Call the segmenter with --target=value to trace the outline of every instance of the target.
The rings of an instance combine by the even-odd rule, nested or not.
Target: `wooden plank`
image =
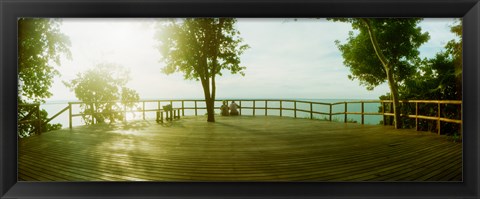
[[[71,165],[67,167],[67,171],[76,176],[68,178],[74,180],[81,178],[90,178],[90,180],[126,180],[130,181],[147,180],[156,180],[175,179],[179,180],[181,174],[175,175],[171,179],[171,174],[165,173],[160,174],[155,170],[150,170],[147,172],[141,172],[139,165],[129,163],[120,159],[115,159],[115,161],[92,161],[87,159],[75,160],[71,160],[60,157],[55,157],[51,160],[61,163],[70,162],[74,161],[76,165]],[[155,169],[155,165],[150,165],[151,169]],[[46,166],[44,167],[48,167],[48,161]],[[173,171],[168,172],[173,174]]]
[[[64,177],[63,180],[71,179],[76,180],[84,181],[93,180],[121,180],[121,178],[103,178],[98,175],[98,173],[90,173],[89,175],[84,173],[79,173],[76,169],[78,168],[72,167],[63,167],[62,164],[52,164],[52,162],[46,161],[47,162],[44,161],[40,158],[36,158],[35,161],[35,165],[31,165],[30,161],[24,160],[25,161],[20,160],[21,165],[28,165],[34,167],[38,167],[43,168],[45,169],[43,173],[54,173],[58,175],[59,176]]]
[[[393,168],[403,166],[402,164],[405,162],[409,162],[409,159],[416,153],[399,153],[399,155],[391,158],[387,158],[379,156],[375,158],[370,159],[366,161],[357,161],[359,160],[352,161],[346,166],[336,167],[332,167],[332,170],[328,170],[328,176],[331,176],[331,179],[342,181],[349,181],[353,180],[354,181],[366,179],[372,174],[373,174]],[[414,156],[412,157],[416,159],[418,157]],[[370,169],[373,167],[377,169]],[[429,157],[428,155],[423,157]],[[430,149],[427,150],[430,151]]]
[[[444,104],[454,104],[458,105],[462,104],[462,101],[460,100],[398,100],[402,103],[417,103],[434,104],[439,104],[437,103]],[[391,100],[381,100],[381,102],[390,103],[394,102]]]
[[[359,112],[347,112],[346,114],[362,115],[382,115],[382,113],[374,112],[363,112],[365,113]]]
[[[123,124],[84,126],[75,127],[70,130],[62,129],[23,139],[19,144],[19,178],[23,180],[58,181],[88,181],[93,180],[118,181],[134,181],[138,180],[155,181],[345,181],[372,181],[385,180],[389,181],[422,180],[433,181],[449,179],[458,181],[461,174],[461,160],[462,148],[461,144],[448,141],[445,136],[411,130],[397,130],[388,126],[350,124],[315,120],[268,116],[217,117],[215,123],[206,123],[206,116],[186,116],[176,122],[169,128],[142,120]]]
[[[456,157],[456,158],[449,161],[452,161],[448,163],[448,162],[443,160],[439,161],[437,168],[436,166],[437,171],[431,172],[424,177],[423,176],[423,181],[448,181],[449,178],[444,178],[444,176],[448,176],[445,174],[453,173],[457,173],[461,168],[457,166],[462,162],[462,158],[460,157]],[[460,176],[454,176],[459,179],[456,180],[462,180]]]
[[[26,162],[22,162],[22,170],[28,172],[28,175],[33,176],[31,177],[37,179],[40,181],[65,181],[69,178],[56,172],[49,169],[49,167],[40,167],[37,165],[33,163]]]
[[[410,154],[408,158],[403,158],[401,159],[397,158],[389,163],[382,165],[383,168],[372,171],[366,171],[358,175],[354,176],[350,176],[341,180],[360,180],[369,179],[367,180],[375,179],[381,181],[396,181],[391,179],[395,177],[395,176],[411,174],[413,170],[418,170],[417,163],[415,162],[420,162],[431,165],[433,161],[443,160],[443,157],[438,156],[433,154],[441,150],[441,147],[436,147],[428,151],[430,155],[421,154],[423,155],[410,156]],[[447,155],[453,155],[452,153]]]

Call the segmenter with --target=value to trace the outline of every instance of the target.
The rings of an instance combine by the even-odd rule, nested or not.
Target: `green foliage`
[[[183,72],[185,79],[191,79],[200,80],[203,78],[210,78],[216,75],[222,75],[222,69],[228,70],[233,74],[239,73],[244,76],[243,70],[246,68],[240,65],[240,56],[248,47],[248,45],[240,45],[243,41],[239,36],[240,32],[236,30],[234,26],[236,19],[224,18],[188,18],[180,22],[174,19],[160,27],[156,34],[156,38],[159,43],[158,49],[161,54],[166,65],[161,71],[167,74],[177,72]]]
[[[444,100],[448,100],[461,99],[461,81],[457,82],[456,70],[454,60],[448,52],[441,52],[431,59],[425,59],[421,62],[420,62],[416,72],[410,76],[399,89],[400,95],[406,99],[421,99]],[[460,88],[460,90],[456,89]]]
[[[436,54],[434,58],[421,60],[416,63],[417,67],[413,74],[411,74],[409,78],[405,79],[404,84],[399,86],[399,92],[401,97],[405,99],[438,100],[462,100],[462,41],[461,34],[462,26],[461,21],[457,21],[450,30],[459,38],[449,41],[445,47],[445,51]],[[442,105],[441,109],[442,117],[456,119],[460,119],[461,115],[461,107],[457,105]],[[453,136],[458,135],[460,129],[458,124],[454,124],[443,122],[441,125],[442,133]],[[438,115],[438,108],[436,104],[424,105],[426,104],[419,104],[420,115],[428,115],[434,116]],[[426,120],[420,120],[419,125],[419,129],[436,132],[437,128],[436,121]],[[415,112],[415,106],[412,104],[402,107],[401,111],[406,114]],[[414,120],[404,118],[404,127],[410,128],[415,127]]]
[[[69,58],[71,57],[69,49],[70,45],[70,41],[68,37],[60,32],[60,27],[61,21],[58,19],[32,18],[20,18],[18,21],[18,75],[19,79],[18,96],[18,100],[22,103],[26,101],[35,102],[43,102],[43,99],[50,97],[53,94],[48,90],[51,86],[53,82],[53,77],[59,74],[53,65],[60,65],[60,61],[61,55],[65,55]]]
[[[459,18],[459,20],[457,20],[455,24],[451,26],[451,32],[455,34],[458,38],[458,40],[452,39],[454,40],[449,41],[445,47],[446,49],[446,53],[452,55],[456,69],[460,68],[461,69],[462,64],[462,45],[463,47],[462,32],[463,28],[462,27],[462,22]],[[460,71],[457,71],[456,76],[461,76],[461,70]]]
[[[139,98],[139,94],[134,90],[126,87],[122,87],[121,94],[121,100],[122,104],[126,105],[127,107],[131,107],[135,106],[135,101],[137,101],[141,98]]]
[[[455,25],[450,29],[460,38],[449,41],[445,47],[445,51],[436,54],[435,58],[419,60],[416,62],[417,67],[415,72],[408,78],[404,80],[404,84],[399,86],[399,93],[401,97],[405,99],[432,100],[462,100],[462,71],[461,66],[462,59],[461,46],[462,42],[461,33],[462,28],[461,21],[457,21]],[[441,105],[441,117],[456,119],[461,119],[461,107],[457,105]],[[458,140],[460,125],[443,122],[441,124],[442,133],[453,136],[453,140]],[[425,104],[419,103],[419,115],[434,116],[438,115],[438,104]],[[437,122],[430,120],[419,120],[419,129],[427,131],[437,132]],[[415,113],[415,104],[405,104],[401,109],[402,114],[411,114]],[[403,128],[415,128],[415,120],[406,118],[403,118]],[[390,99],[390,94],[389,93],[379,98],[385,100]],[[391,123],[391,118],[387,117],[385,122]]]
[[[178,20],[173,19],[166,23],[159,26],[155,37],[158,41],[158,49],[162,56],[162,60],[166,65],[161,71],[166,74],[171,74],[175,72],[180,72],[184,74],[184,78],[194,80],[201,81],[204,92],[207,107],[208,121],[214,122],[214,104],[216,88],[215,81],[215,75],[222,75],[222,70],[230,71],[233,75],[238,73],[244,76],[245,67],[240,65],[240,56],[249,46],[242,44],[243,40],[239,37],[240,32],[235,29],[236,19],[230,18],[186,18],[188,19]]]
[[[114,64],[99,64],[93,69],[88,70],[83,73],[77,74],[77,77],[69,82],[64,82],[65,85],[75,92],[76,97],[86,103],[81,105],[82,113],[87,115],[83,117],[84,121],[88,124],[93,124],[94,122],[93,117],[98,122],[102,123],[108,121],[111,123],[123,119],[123,115],[121,112],[124,106],[132,109],[135,105],[134,101],[139,101],[139,95],[135,90],[124,87],[129,80],[129,72],[122,67]],[[122,101],[119,103],[116,101]]]
[[[19,118],[21,118],[21,120],[34,120],[39,119],[42,121],[40,127],[40,133],[46,132],[54,130],[61,129],[63,125],[59,124],[51,124],[44,122],[48,120],[48,115],[47,111],[43,109],[39,111],[40,115],[39,117],[37,114],[37,108],[34,106],[19,106],[18,109],[19,114]],[[37,124],[33,123],[25,123],[23,124],[19,123],[17,127],[18,136],[21,138],[28,137],[35,134],[37,131]]]
[[[344,64],[350,68],[352,75],[348,75],[350,79],[358,79],[361,85],[366,86],[367,90],[371,90],[387,80],[392,96],[393,104],[394,122],[395,128],[401,128],[400,109],[398,86],[415,71],[415,67],[414,63],[418,61],[418,57],[419,53],[418,48],[429,39],[428,33],[422,33],[421,28],[417,26],[421,19],[410,18],[340,18],[329,20],[346,22],[351,23],[353,29],[360,30],[356,36],[351,31],[346,44],[341,44],[337,40],[336,43],[341,52],[344,59]]]
[[[369,19],[370,25],[375,33],[378,44],[389,65],[393,69],[394,79],[398,84],[412,75],[415,71],[415,64],[418,59],[419,52],[418,48],[430,38],[427,32],[423,33],[418,25],[421,19],[415,18],[376,18],[374,19]],[[341,44],[337,39],[336,43],[344,59],[344,65],[350,69],[351,75],[348,77],[353,80],[358,79],[361,85],[365,85],[368,90],[372,90],[377,86],[385,82],[387,78],[385,69],[381,61],[376,54],[366,26],[362,20],[357,18],[350,18],[346,19],[331,19],[331,20],[351,23],[353,29],[360,31],[356,34],[350,31],[346,44]]]
[[[42,126],[41,128],[42,132],[49,132],[47,131],[57,130],[62,128],[62,125],[60,124],[51,124],[43,122],[42,121]],[[46,110],[42,109],[40,112],[40,119],[43,121],[47,121],[45,120],[49,119],[48,114]]]
[[[455,24],[451,26],[451,32],[455,34],[458,38],[458,40],[454,39],[448,42],[445,48],[446,48],[446,53],[452,56],[455,69],[455,78],[457,89],[457,99],[461,99],[462,97],[462,70],[463,64],[462,49],[463,45],[462,32],[463,28],[462,27],[462,22],[460,18],[459,20],[457,20]]]
[[[53,66],[61,64],[60,59],[63,54],[69,58],[71,58],[69,47],[71,46],[69,38],[60,31],[61,20],[57,19],[35,18],[20,18],[18,21],[18,93],[17,98],[18,104],[32,103],[33,102],[37,103],[44,102],[44,99],[53,96],[49,89],[53,82],[53,77],[59,75],[58,71]],[[47,124],[47,112],[42,109],[40,117],[43,125],[42,132],[61,128],[61,124]],[[34,126],[23,124],[18,126],[18,136],[23,137],[30,136]],[[28,115],[28,110],[19,106],[17,111],[18,115],[18,121],[29,119],[24,117]]]

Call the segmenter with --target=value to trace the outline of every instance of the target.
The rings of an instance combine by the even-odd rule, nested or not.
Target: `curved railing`
[[[306,117],[312,119],[319,115],[323,115],[325,120],[332,121],[332,116],[343,115],[343,122],[348,122],[348,115],[360,115],[360,123],[365,124],[365,116],[383,116],[383,122],[388,117],[393,117],[392,100],[370,100],[350,101],[331,103],[319,102],[300,100],[264,99],[219,99],[215,101],[215,110],[218,112],[223,100],[229,103],[235,100],[240,107],[239,111],[241,115],[266,115],[287,116],[296,118],[299,117],[299,113],[303,113],[303,118]],[[462,100],[405,100],[399,102],[405,105],[414,106],[414,113],[402,114],[403,117],[415,119],[415,126],[418,131],[419,120],[430,120],[437,121],[437,125],[438,135],[441,131],[441,122],[461,124],[462,120],[461,116]],[[150,112],[155,112],[162,109],[162,105],[171,104],[173,108],[177,108],[181,110],[181,115],[185,116],[188,111],[193,111],[189,115],[199,115],[201,111],[206,111],[205,100],[188,99],[186,100],[142,100],[128,103],[134,103],[137,105],[136,109],[129,109],[126,107],[120,112],[139,112],[143,115],[142,119],[146,119],[145,115]],[[458,106],[460,114],[455,118],[450,118],[442,113],[442,106]],[[69,102],[68,108],[69,112],[69,127],[72,128],[72,118],[87,115],[80,113],[72,113],[72,106],[82,104],[87,104],[84,102]],[[424,115],[420,114],[420,110],[427,105],[432,109],[432,105],[436,105],[436,115]],[[365,112],[365,104],[378,104],[379,111],[375,112]],[[349,105],[360,104],[360,111],[349,111]],[[338,106],[343,107],[343,111],[334,111]],[[101,102],[104,103],[121,103],[119,102]],[[291,114],[284,114],[289,111]],[[276,111],[276,113],[271,113],[271,111]],[[388,123],[384,122],[385,126]]]

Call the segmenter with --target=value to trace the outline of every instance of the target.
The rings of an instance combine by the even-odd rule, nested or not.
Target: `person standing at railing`
[[[232,104],[231,102],[229,109],[230,107],[230,115],[233,116],[238,116],[239,114],[238,110],[236,110],[240,107],[234,102],[236,101],[232,101]]]
[[[229,108],[226,101],[221,102],[223,103],[221,107],[220,108],[222,117],[223,116],[228,116],[229,114]]]

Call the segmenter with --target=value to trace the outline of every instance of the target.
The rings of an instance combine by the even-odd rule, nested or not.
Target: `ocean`
[[[45,109],[50,117],[56,114],[67,106],[70,100],[56,100],[54,101],[48,101],[40,106],[41,109]],[[360,101],[361,99],[295,99],[295,100],[316,102],[331,103],[343,102]],[[65,112],[53,119],[50,123],[55,124],[62,124],[62,128],[68,128],[69,124],[68,111]],[[365,115],[364,119],[365,124],[374,125],[379,124],[383,117],[379,115]],[[260,108],[265,107],[265,101],[256,101],[255,104],[256,109],[254,115],[265,116],[265,110]],[[365,103],[364,108],[364,112],[378,112],[380,103]],[[143,119],[143,112],[133,112],[127,111],[127,120],[136,120]],[[329,112],[329,106],[325,105],[313,104],[312,109],[315,112]],[[348,112],[361,112],[361,103],[348,104]],[[297,102],[297,110],[301,110],[310,111],[310,103],[305,103]],[[72,126],[80,126],[85,124],[80,117],[72,117]],[[145,109],[157,109],[159,105],[157,102],[145,102]],[[344,112],[344,104],[339,104],[332,107],[332,113],[339,112]],[[361,115],[352,115],[348,115],[348,121],[354,121],[361,124]],[[310,112],[297,111],[297,118],[310,118]],[[268,101],[267,104],[269,108],[280,108],[280,104],[279,101]],[[344,122],[344,114],[332,115],[332,120],[340,122]],[[267,115],[272,116],[280,116],[280,110],[267,110]],[[146,112],[145,119],[150,120],[155,120],[155,112]],[[253,101],[241,101],[241,107],[253,107]],[[282,102],[282,108],[294,108],[294,102]],[[317,114],[313,114],[313,119],[328,119],[329,115]],[[281,116],[294,117],[294,111],[284,110]],[[78,114],[81,110],[79,105],[72,105],[72,114]],[[253,109],[241,109],[242,115],[253,115]],[[193,101],[184,103],[184,107],[194,107],[195,105]],[[185,115],[195,115],[195,111],[190,109],[185,111]],[[196,111],[198,115],[203,115],[207,113],[205,109]],[[173,102],[173,108],[181,107],[181,102]],[[196,107],[205,107],[205,102],[198,102]],[[142,103],[138,103],[136,110],[141,110],[143,105]],[[221,107],[221,101],[217,101],[214,106]],[[170,102],[162,102],[160,106],[170,104]],[[219,108],[215,108],[215,113],[220,114]],[[369,100],[362,99],[364,102]],[[240,104],[238,100],[236,104]]]

